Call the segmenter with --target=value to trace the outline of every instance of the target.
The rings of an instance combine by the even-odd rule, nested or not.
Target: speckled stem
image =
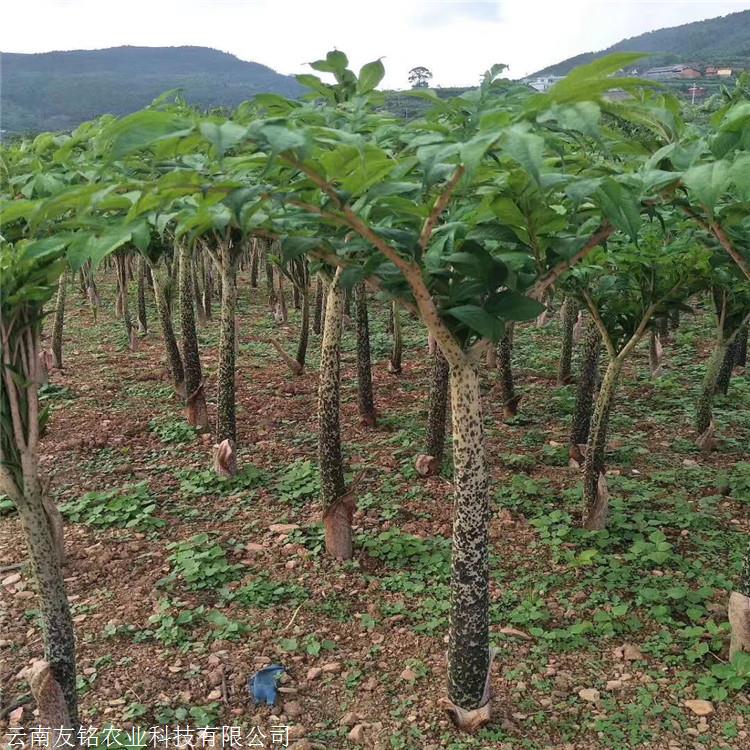
[[[432,376],[429,397],[426,447],[425,451],[426,455],[434,457],[437,461],[438,468],[442,465],[444,453],[448,394],[449,366],[439,347],[436,345],[433,359]]]
[[[63,344],[64,312],[65,308],[66,290],[66,274],[62,273],[58,281],[58,289],[53,327],[52,344],[52,350],[54,365],[57,369],[62,369],[63,365],[63,354],[62,356]]]
[[[207,427],[207,414],[204,394],[202,388],[202,374],[195,321],[193,302],[191,263],[191,253],[186,244],[181,244],[178,249],[179,269],[179,276],[178,291],[179,299],[182,353],[185,377],[185,391],[188,401],[187,415],[189,423],[193,426],[203,429]]]
[[[571,376],[571,365],[573,342],[573,330],[576,322],[578,311],[578,306],[572,298],[566,297],[562,306],[562,341],[561,352],[558,367],[558,373],[557,380],[558,384],[564,384],[570,382]]]
[[[162,330],[169,368],[172,376],[176,393],[184,398],[185,394],[184,375],[184,370],[181,356],[174,331],[169,302],[169,291],[171,283],[166,268],[153,266],[152,271],[153,286],[157,312]]]
[[[390,371],[393,373],[400,373],[402,369],[402,336],[400,314],[398,304],[395,300],[392,303],[393,339],[393,344],[390,357]]]
[[[148,331],[148,327],[146,307],[146,263],[144,258],[139,252],[137,260],[137,318],[138,330],[140,334],[146,334]]]
[[[571,434],[570,441],[572,452],[577,453],[576,446],[585,444],[588,440],[592,409],[596,385],[601,347],[601,336],[595,322],[590,320],[585,330],[577,388],[576,401],[572,418]]]
[[[251,252],[250,275],[250,287],[256,290],[258,286],[259,266],[260,256],[258,244],[256,240]]]
[[[726,395],[728,392],[732,371],[735,365],[737,357],[737,339],[735,335],[733,340],[727,346],[717,377],[715,388],[715,393]]]
[[[448,652],[448,696],[453,703],[468,711],[482,706],[489,663],[489,552],[488,548],[490,511],[483,436],[479,376],[476,366],[466,361],[450,368],[452,415],[455,498],[454,509],[450,626]]]
[[[237,291],[236,280],[236,254],[227,241],[220,243],[218,250],[221,265],[222,287],[221,310],[221,327],[219,353],[217,416],[216,439],[218,443],[228,438],[237,446],[235,399],[235,322]]]
[[[712,410],[718,375],[728,347],[726,340],[716,343],[707,363],[700,395],[697,402],[695,427],[698,434],[702,435],[710,425],[713,415]]]
[[[372,376],[367,296],[365,284],[361,281],[354,290],[355,296],[357,352],[358,401],[359,413],[364,424],[373,427],[376,423],[376,415],[374,402]]]
[[[748,325],[743,325],[740,329],[737,335],[737,351],[735,364],[742,367],[746,367],[747,363],[748,333]]]
[[[324,293],[323,282],[319,275],[316,280],[316,284],[313,321],[313,330],[316,335],[320,335],[321,331],[321,324],[323,315]]]
[[[302,313],[298,343],[295,359],[303,368],[305,364],[309,338],[310,319],[309,312],[309,288],[305,285],[301,291],[301,297]]]
[[[604,375],[596,402],[588,441],[583,474],[583,501],[584,509],[583,524],[586,529],[603,529],[606,523],[607,508],[597,490],[599,477],[605,470],[605,454],[608,426],[623,360],[618,357],[610,361]]]
[[[318,458],[320,474],[321,502],[324,513],[344,494],[345,488],[340,429],[340,351],[342,332],[343,308],[343,291],[340,285],[341,270],[339,267],[329,287],[328,292],[320,359],[318,398]],[[340,548],[340,539],[327,539],[326,546],[328,550]]]

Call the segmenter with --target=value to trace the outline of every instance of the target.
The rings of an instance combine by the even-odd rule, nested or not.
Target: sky
[[[432,86],[473,85],[494,62],[510,65],[507,76],[518,78],[579,53],[600,50],[624,38],[652,30],[750,9],[750,1],[628,0],[502,0],[484,2],[440,0],[158,0],[4,0],[0,6],[0,50],[7,52],[38,52],[75,49],[95,49],[121,45],[158,46],[198,45],[216,48],[249,61],[261,62],[284,74],[310,72],[306,65],[334,48],[346,52],[353,68],[382,57],[387,73],[383,86],[408,89],[407,72],[415,66],[425,66],[433,72]]]

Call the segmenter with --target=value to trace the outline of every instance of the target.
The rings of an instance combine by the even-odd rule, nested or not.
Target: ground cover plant
[[[616,56],[578,70],[542,96],[500,79],[502,65],[488,72],[477,91],[436,104],[422,119],[406,124],[381,111],[379,61],[352,72],[343,53],[333,52],[312,66],[335,82],[302,75],[311,97],[293,102],[268,94],[228,115],[200,112],[166,98],[127,118],[101,118],[68,135],[48,134],[2,148],[7,184],[2,210],[2,553],[2,722],[23,726],[35,701],[42,721],[126,725],[188,720],[253,726],[285,724],[295,747],[665,747],[743,747],[750,730],[750,559],[747,552],[750,386],[744,371],[750,300],[747,221],[750,109],[730,98],[687,122],[671,99],[627,78],[631,99],[610,101],[611,75],[634,57]],[[247,678],[271,663],[287,668],[275,708],[254,707]],[[37,688],[42,677],[60,688],[52,703]]]

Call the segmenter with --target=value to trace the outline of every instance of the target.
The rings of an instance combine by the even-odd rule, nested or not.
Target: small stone
[[[339,662],[332,662],[322,665],[322,672],[329,673],[337,673],[341,672],[342,667]]]
[[[21,580],[21,577],[20,573],[13,573],[2,580],[1,585],[6,586],[13,585]]]
[[[711,702],[705,700],[695,699],[693,700],[688,700],[684,701],[684,706],[698,716],[706,716],[711,714],[714,712],[714,708]]]
[[[267,548],[262,544],[250,542],[245,545],[245,549],[248,553],[255,554],[267,552]]]
[[[285,701],[283,706],[285,714],[289,717],[293,719],[298,717],[303,714],[303,710],[301,704],[297,701]]]
[[[222,696],[222,692],[218,689],[213,689],[207,696],[207,700],[212,701],[219,700]]]
[[[206,676],[209,686],[214,687],[221,685],[223,677],[223,669],[220,667],[210,671]]]
[[[623,657],[624,661],[635,661],[644,660],[645,658],[643,654],[638,647],[632,644],[628,643],[624,644],[622,649]]]
[[[321,674],[323,670],[319,667],[311,667],[307,673],[307,678],[309,681],[313,681],[317,679]]]
[[[351,741],[360,744],[363,742],[365,729],[362,724],[356,724],[351,730],[346,737]]]
[[[339,726],[344,726],[351,727],[358,723],[359,717],[357,713],[352,711],[350,711],[343,715],[339,722]]]
[[[400,676],[402,680],[408,681],[412,681],[416,680],[417,676],[415,672],[411,668],[407,668],[402,671]]]
[[[300,528],[299,524],[272,524],[268,529],[273,533],[284,534],[288,534]]]
[[[605,689],[608,691],[616,690],[622,688],[623,684],[622,680],[611,680],[607,681]]]
[[[578,694],[581,699],[590,702],[595,702],[599,700],[600,694],[598,690],[593,688],[588,688],[586,689],[582,689],[578,691]]]

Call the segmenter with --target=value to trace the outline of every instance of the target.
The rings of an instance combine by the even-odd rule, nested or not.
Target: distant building
[[[562,80],[563,76],[536,76],[538,77],[524,79],[523,82],[540,92],[545,92],[554,85],[557,81]]]
[[[656,67],[647,70],[642,74],[644,78],[659,80],[665,80],[677,78],[697,78],[701,77],[701,72],[694,67],[682,64],[668,66]]]
[[[718,73],[717,68],[714,66],[707,66],[704,72],[705,77],[716,77]]]
[[[730,77],[732,74],[733,70],[730,68],[719,68],[716,72],[716,74],[720,77]]]

